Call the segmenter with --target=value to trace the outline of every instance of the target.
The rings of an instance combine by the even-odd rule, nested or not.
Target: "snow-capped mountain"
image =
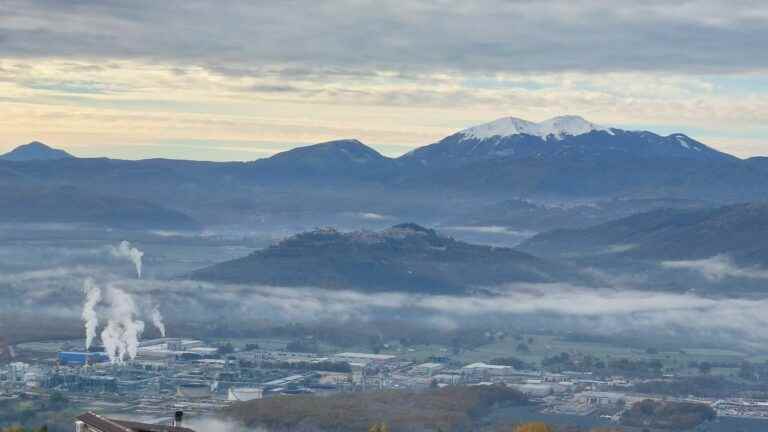
[[[501,118],[492,122],[468,128],[445,138],[437,143],[417,149],[403,156],[402,160],[428,166],[454,165],[483,160],[513,159],[601,161],[643,159],[733,160],[734,157],[713,149],[683,134],[663,136],[647,131],[631,131],[598,125],[578,116],[558,116],[538,123],[512,117]]]
[[[544,139],[551,137],[558,140],[571,136],[575,136],[594,131],[604,131],[611,134],[610,129],[590,122],[579,116],[568,115],[556,117],[537,123],[513,117],[505,117],[492,122],[469,128],[460,132],[466,140],[475,139],[479,140],[523,134],[534,136]]]

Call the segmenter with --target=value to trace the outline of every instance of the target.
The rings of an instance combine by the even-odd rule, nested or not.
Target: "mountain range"
[[[762,185],[768,180],[768,162],[756,158],[744,160],[716,150],[683,134],[660,135],[647,131],[631,131],[600,126],[576,116],[563,116],[536,123],[514,118],[504,118],[455,133],[434,144],[419,148],[399,158],[399,162],[407,167],[402,183],[410,186],[431,189],[461,190],[476,195],[512,194],[516,196],[558,199],[585,199],[601,197],[670,198],[707,199],[725,201],[739,201],[767,197]]]
[[[726,255],[745,265],[756,265],[768,267],[768,202],[756,202],[730,205],[712,208],[686,209],[661,209],[634,215],[581,229],[560,229],[536,235],[519,246],[521,250],[552,258],[569,258],[586,257],[661,261],[659,260],[699,260],[721,255]]]
[[[24,145],[19,146],[7,153],[0,155],[0,160],[13,161],[50,160],[56,160],[72,158],[74,157],[72,155],[63,150],[52,148],[40,142],[35,141]]]
[[[126,229],[176,229],[183,230],[200,228],[200,224],[184,213],[144,200],[85,192],[72,186],[48,187],[15,187],[11,188],[3,186],[0,190],[0,223],[75,223],[94,224]]]
[[[434,144],[419,148],[405,155],[402,159],[426,166],[460,165],[470,162],[499,159],[525,160],[530,159],[547,160],[612,161],[659,159],[701,160],[710,161],[734,161],[735,157],[715,150],[683,134],[662,136],[646,131],[629,131],[597,125],[577,116],[562,116],[536,123],[512,117],[504,118],[485,124],[465,129]]]
[[[342,140],[301,147],[251,162],[202,162],[162,159],[132,161],[101,158],[78,158],[35,142],[0,157],[0,187],[10,190],[56,190],[73,187],[79,194],[153,204],[184,215],[203,224],[233,223],[277,213],[287,219],[301,215],[329,215],[341,213],[373,213],[390,215],[398,219],[431,222],[448,219],[468,210],[519,198],[527,201],[588,202],[622,199],[690,200],[724,204],[768,198],[768,158],[742,159],[720,152],[680,133],[664,136],[645,131],[630,131],[597,125],[577,116],[563,116],[536,123],[510,117],[457,132],[433,144],[424,146],[397,158],[386,157],[357,140]],[[550,229],[558,225],[545,225],[536,229]]]
[[[699,200],[672,198],[616,198],[564,205],[556,203],[540,203],[518,198],[509,199],[472,206],[441,220],[439,225],[448,228],[470,230],[473,226],[480,230],[497,230],[503,227],[512,227],[518,231],[541,232],[554,228],[583,228],[640,213],[661,209],[695,209],[715,206],[711,202]]]

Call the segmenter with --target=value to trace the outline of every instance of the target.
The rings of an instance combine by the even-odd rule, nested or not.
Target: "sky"
[[[637,1],[633,0],[480,0],[468,1],[354,0],[279,1],[225,0],[3,0],[0,4],[0,152],[37,139],[80,156],[106,156],[133,159],[163,157],[208,160],[252,160],[297,146],[344,138],[356,138],[387,155],[396,156],[470,126],[510,115],[535,121],[572,113],[604,126],[649,130],[663,134],[682,132],[716,148],[743,157],[768,154],[768,2],[744,0]]]

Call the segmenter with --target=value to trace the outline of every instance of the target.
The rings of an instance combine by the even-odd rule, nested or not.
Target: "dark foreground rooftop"
[[[188,428],[177,426],[149,424],[139,422],[111,419],[101,416],[91,412],[87,412],[76,417],[75,420],[84,423],[88,429],[81,432],[196,432]]]

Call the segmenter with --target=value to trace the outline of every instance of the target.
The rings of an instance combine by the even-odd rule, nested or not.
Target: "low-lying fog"
[[[239,238],[212,233],[183,236],[149,233],[102,232],[83,242],[72,232],[51,240],[21,233],[14,237],[6,230],[0,250],[0,335],[11,341],[69,336],[85,338],[86,330],[104,337],[113,319],[132,328],[137,337],[161,334],[162,322],[175,332],[235,331],[246,335],[251,327],[288,322],[374,322],[401,320],[416,328],[449,330],[466,326],[503,325],[551,331],[615,336],[624,334],[658,339],[685,336],[704,344],[760,351],[768,339],[764,329],[768,323],[768,296],[730,297],[699,294],[696,284],[707,279],[768,279],[768,270],[738,267],[725,256],[696,261],[658,263],[659,268],[693,275],[688,293],[668,292],[648,286],[644,278],[630,274],[609,274],[593,269],[584,269],[602,282],[593,287],[562,284],[512,284],[483,288],[496,293],[471,296],[419,295],[399,293],[364,293],[342,290],[331,291],[310,287],[285,287],[215,284],[186,280],[178,275],[217,262],[245,255],[256,248],[265,246],[285,233],[250,233]],[[118,344],[112,348],[118,353],[132,348]]]

